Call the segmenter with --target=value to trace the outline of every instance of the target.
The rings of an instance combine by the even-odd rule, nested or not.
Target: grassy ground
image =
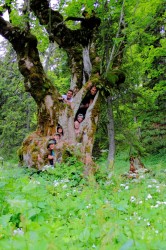
[[[125,250],[129,249],[134,250],[166,250],[166,224],[165,217],[166,211],[165,182],[166,168],[163,158],[150,158],[144,159],[145,166],[151,170],[148,174],[142,175],[137,179],[125,179],[121,175],[129,169],[129,163],[125,160],[125,156],[122,155],[117,158],[115,165],[115,172],[109,180],[107,177],[104,160],[99,162],[101,171],[94,176],[87,179],[82,178],[82,166],[74,160],[70,161],[68,165],[60,165],[53,169],[37,174],[34,170],[23,168],[19,168],[13,163],[6,163],[0,167],[0,249],[33,250],[62,250],[68,249],[73,250],[83,249],[87,250],[92,249],[111,250]]]

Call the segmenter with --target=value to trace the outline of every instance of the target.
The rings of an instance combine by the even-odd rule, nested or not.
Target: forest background
[[[128,155],[134,155],[143,157],[155,155],[159,159],[165,155],[165,92],[166,88],[165,83],[165,65],[166,61],[165,54],[166,44],[165,21],[165,14],[164,1],[160,0],[156,1],[149,1],[105,1],[100,2],[96,1],[77,1],[60,1],[56,3],[51,3],[54,9],[58,8],[64,16],[81,16],[82,9],[86,9],[90,14],[94,9],[101,22],[97,35],[98,49],[98,53],[102,58],[106,58],[107,64],[111,63],[111,56],[117,56],[119,46],[124,42],[123,55],[120,63],[121,69],[125,74],[125,82],[117,86],[112,85],[111,94],[110,92],[113,113],[114,125],[114,138],[116,147],[115,156],[125,151],[125,159],[129,159]],[[6,41],[2,39],[1,44],[0,64],[1,62],[0,79],[0,154],[4,159],[15,159],[17,162],[17,151],[25,137],[31,132],[35,130],[37,121],[36,114],[36,105],[30,94],[25,92],[23,84],[23,78],[18,69],[16,55],[10,44]],[[64,51],[59,48],[55,43],[50,44],[43,28],[33,16],[34,28],[33,32],[39,40],[38,47],[44,67],[49,77],[61,94],[65,94],[70,85],[70,70],[68,66],[67,57]],[[94,145],[93,156],[98,160],[101,156],[106,160],[109,149],[110,143],[108,131],[109,119],[109,107],[106,99],[102,103],[98,126]],[[19,9],[15,8],[12,18],[15,25],[21,25],[23,21],[18,15]],[[118,34],[118,27],[122,10],[122,6],[124,12],[123,29],[121,34]],[[67,25],[74,30],[81,25],[77,22],[70,21]],[[101,68],[102,68],[104,61],[101,61]]]

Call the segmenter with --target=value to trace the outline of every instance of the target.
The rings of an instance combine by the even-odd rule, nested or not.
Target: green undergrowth
[[[128,167],[128,163],[124,161],[121,157],[115,165],[115,169],[114,173],[109,179],[105,168],[104,161],[101,161],[100,169],[96,175],[88,178],[83,178],[83,166],[75,161],[71,162],[67,165],[57,165],[55,169],[49,169],[48,171],[40,172],[32,169],[20,168],[16,165],[5,162],[0,168],[0,249],[35,250],[62,250],[68,249],[73,250],[84,249],[119,250],[136,249],[145,250],[164,250],[166,245],[166,236],[165,232],[166,224],[165,217],[166,211],[165,182],[166,168],[162,164],[156,168],[157,162],[151,167],[152,171],[144,175],[140,175],[139,179],[126,179],[121,176]]]

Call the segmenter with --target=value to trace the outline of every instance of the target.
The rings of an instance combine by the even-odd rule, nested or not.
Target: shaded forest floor
[[[166,185],[165,181],[166,173],[166,166],[163,158],[150,158],[144,161],[145,166],[151,171],[143,176],[143,174],[137,179],[126,179],[120,175],[129,170],[129,164],[121,154],[116,161],[114,173],[110,179],[107,178],[104,159],[99,162],[100,170],[95,177],[83,178],[82,173],[82,165],[72,158],[68,164],[57,165],[56,169],[50,169],[39,174],[35,170],[24,168],[18,168],[16,164],[7,162],[0,166],[0,249],[44,250],[49,249],[62,250],[67,249],[76,250],[80,249],[125,250],[130,249],[134,250],[139,249],[164,250],[166,245],[166,223],[165,216],[166,200],[165,193]]]

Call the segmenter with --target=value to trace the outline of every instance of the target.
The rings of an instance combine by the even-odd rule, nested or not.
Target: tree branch
[[[116,35],[115,39],[116,38],[118,38],[120,33],[122,20],[123,20],[124,12],[124,0],[123,1],[121,11],[120,17],[119,21],[118,28]],[[110,66],[110,65],[113,60],[115,54],[115,50],[116,46],[114,41],[114,44],[112,48],[111,54],[108,62],[106,70],[106,74],[108,73]]]
[[[76,30],[72,30],[66,27],[64,19],[63,21],[63,16],[57,11],[52,10],[49,6],[49,1],[45,0],[31,0],[30,3],[30,7],[31,9],[39,20],[39,21],[41,25],[45,25],[45,27],[50,37],[51,42],[52,41],[56,41],[59,45],[65,49],[66,48],[70,48],[75,45],[78,44],[82,45],[84,47],[88,45],[89,44],[89,40],[92,38],[93,32],[100,24],[100,19],[94,16],[91,17],[86,19],[82,18],[78,19],[83,22],[86,20],[86,25],[81,25],[81,28]],[[76,20],[74,17],[74,19],[70,17],[68,20]]]
[[[25,85],[26,91],[30,92],[33,97],[38,104],[39,104],[44,97],[48,94],[48,89],[53,93],[56,91],[54,86],[51,83],[47,77],[43,69],[43,67],[40,61],[39,55],[37,47],[37,40],[35,36],[30,33],[30,31],[23,31],[21,30],[17,27],[12,26],[9,22],[5,21],[1,16],[0,19],[0,34],[11,43],[15,51],[16,51],[19,69],[22,75],[24,76],[25,80]]]

